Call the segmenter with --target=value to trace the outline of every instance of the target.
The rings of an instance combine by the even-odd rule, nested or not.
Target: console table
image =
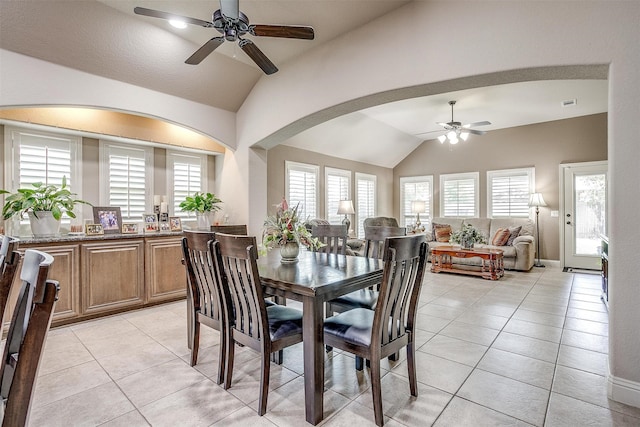
[[[431,272],[435,273],[446,272],[477,276],[491,280],[497,280],[504,275],[503,255],[503,251],[498,249],[475,248],[469,249],[464,249],[458,246],[439,246],[431,249]],[[482,259],[482,264],[480,267],[453,263],[453,257],[458,258],[465,258],[478,257]]]

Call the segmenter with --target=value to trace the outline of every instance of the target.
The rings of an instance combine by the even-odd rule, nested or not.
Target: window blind
[[[533,191],[532,185],[533,181],[532,176],[532,170],[526,169],[524,170],[521,169],[513,171],[494,171],[488,172],[489,212],[490,217],[529,217],[529,205],[528,207],[529,196]]]
[[[127,148],[110,145],[105,146],[107,152],[108,172],[108,205],[120,207],[123,221],[139,221],[146,210],[146,198],[148,182],[144,150]]]
[[[441,176],[442,184],[442,207],[443,216],[448,217],[478,217],[477,173],[474,177],[468,174],[461,174],[457,176]]]
[[[179,206],[182,201],[188,196],[192,196],[194,193],[203,191],[202,174],[202,168],[199,157],[190,159],[182,156],[173,162],[173,210],[176,216],[183,218],[195,217],[195,213],[191,212],[182,212]]]
[[[356,202],[357,232],[357,236],[361,238],[364,237],[364,229],[363,225],[364,219],[376,216],[375,208],[376,204],[376,176],[372,175],[356,173]]]
[[[286,162],[287,178],[287,193],[286,197],[289,205],[292,208],[298,206],[298,217],[303,221],[309,218],[317,218],[318,173],[318,169],[316,166],[290,162]]]
[[[351,172],[330,168],[326,168],[326,219],[333,224],[341,224],[344,217],[344,214],[337,214],[340,200],[350,200],[350,190]]]
[[[426,176],[422,177],[404,177],[400,178],[401,217],[401,225],[405,226],[411,224],[415,224],[417,218],[417,214],[412,212],[412,202],[418,200],[425,202],[425,212],[421,214],[421,221],[424,225],[427,219],[431,218],[433,205],[432,194],[433,181],[431,176]]]

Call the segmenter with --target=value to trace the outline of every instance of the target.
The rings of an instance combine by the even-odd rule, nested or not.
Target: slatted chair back
[[[391,237],[406,236],[406,227],[382,226],[364,226],[364,234],[365,243],[364,256],[372,258],[383,258],[383,250],[386,238]]]
[[[0,322],[3,322],[5,311],[9,296],[20,259],[20,255],[17,251],[19,240],[5,235],[0,237],[1,244],[0,249]],[[0,323],[0,336],[2,331],[2,323]]]
[[[247,227],[245,223],[240,225],[212,225],[210,228],[211,232],[220,233],[236,235],[240,235],[247,236]]]
[[[321,243],[327,245],[316,250],[319,252],[346,255],[346,244],[348,236],[347,226],[343,224],[341,225],[313,225],[311,233],[313,237],[317,237]]]
[[[0,367],[0,396],[5,403],[2,426],[22,426],[27,425],[31,401],[33,394],[39,366],[56,301],[58,296],[59,286],[56,281],[47,280],[50,267],[54,260],[50,254],[28,248],[25,252],[20,278],[22,282],[5,345],[3,357]]]

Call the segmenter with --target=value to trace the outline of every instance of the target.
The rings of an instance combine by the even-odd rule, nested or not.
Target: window
[[[129,147],[100,140],[101,195],[102,205],[120,207],[123,221],[140,221],[144,212],[149,212],[149,208],[146,203],[152,193],[153,174],[153,149],[149,147]]]
[[[418,200],[425,201],[425,211],[421,216],[421,223],[425,224],[432,215],[433,209],[433,176],[417,176],[413,177],[400,177],[400,226],[406,226],[410,224],[415,224],[417,218],[417,214],[412,212],[412,202]]]
[[[81,175],[80,170],[81,146],[79,137],[61,134],[44,132],[28,129],[21,129],[5,126],[5,181],[7,190],[15,191],[19,188],[28,187],[34,183],[41,182],[48,185],[61,185],[64,176],[67,180],[67,186],[82,199]]]
[[[479,199],[478,192],[479,172],[470,172],[472,173],[446,174],[440,176],[440,202],[441,216],[448,217],[479,217]]]
[[[179,206],[182,201],[188,196],[190,196],[197,192],[206,192],[205,184],[207,181],[207,156],[198,154],[177,153],[172,151],[167,151],[167,187],[170,208],[168,214],[186,219],[195,219],[195,213],[191,212],[183,212]]]
[[[341,224],[345,216],[337,214],[340,200],[351,200],[350,194],[351,182],[351,171],[325,167],[326,211],[326,219],[332,224]]]
[[[530,210],[528,205],[530,193],[534,193],[535,187],[534,168],[517,169],[490,171],[487,172],[487,191],[488,215],[491,218],[508,217],[528,217]]]
[[[356,197],[355,206],[357,226],[356,228],[358,237],[364,237],[364,230],[363,225],[364,219],[376,216],[376,176],[362,173],[355,173],[356,184],[355,188],[356,192]]]
[[[285,166],[286,171],[285,184],[286,198],[290,207],[293,208],[297,205],[299,218],[303,221],[309,218],[318,218],[318,182],[319,168],[318,166],[286,161]]]

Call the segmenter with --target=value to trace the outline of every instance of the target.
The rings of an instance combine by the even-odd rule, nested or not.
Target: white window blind
[[[441,214],[445,217],[479,217],[478,188],[479,174],[475,172],[473,173],[449,174],[440,176],[441,194]]]
[[[286,192],[286,198],[291,209],[298,205],[298,213],[300,220],[304,221],[309,218],[310,219],[317,218],[318,214],[318,180],[319,170],[318,166],[287,161],[285,164],[286,174],[285,182]]]
[[[377,183],[375,175],[357,173],[355,174],[356,180],[356,208],[357,236],[361,238],[364,237],[364,230],[363,225],[364,219],[376,216],[376,187]]]
[[[150,188],[153,181],[153,168],[152,163],[153,153],[152,148],[146,147],[137,148],[127,147],[100,140],[101,157],[100,164],[103,169],[103,183],[101,199],[109,206],[120,207],[123,221],[140,221],[144,213],[148,211],[147,201],[151,193]]]
[[[344,218],[344,214],[337,214],[340,200],[351,200],[350,194],[351,182],[351,171],[325,167],[326,211],[326,219],[333,224],[341,224]]]
[[[487,171],[488,216],[492,218],[507,217],[529,217],[529,208],[528,203],[530,193],[534,192],[534,168],[493,171]]]
[[[414,177],[400,177],[400,210],[401,214],[400,221],[400,226],[406,226],[410,224],[415,224],[417,218],[417,214],[412,212],[412,201],[425,201],[425,212],[420,214],[421,224],[426,225],[432,216],[433,208],[433,176],[416,176]]]
[[[179,206],[182,201],[188,196],[190,196],[197,192],[205,192],[204,184],[206,181],[206,155],[193,155],[170,152],[168,155],[168,170],[169,168],[168,181],[169,197],[172,201],[171,205],[170,214],[186,219],[191,219],[195,218],[195,213],[191,212],[183,212]]]

